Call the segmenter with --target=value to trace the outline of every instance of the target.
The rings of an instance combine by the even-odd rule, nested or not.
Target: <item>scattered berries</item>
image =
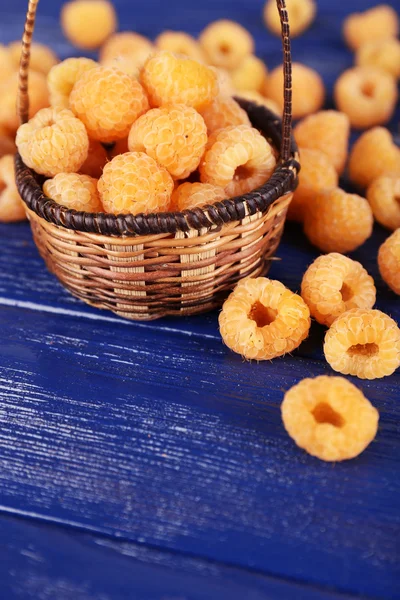
[[[99,48],[104,42],[117,28],[117,17],[112,3],[107,0],[73,0],[64,4],[61,13],[61,23],[64,34],[72,44],[80,48],[89,50]]]
[[[393,173],[400,174],[400,150],[395,144],[389,131],[382,127],[376,127],[362,134],[355,143],[352,149],[349,160],[349,175],[352,182],[360,187],[365,188],[369,186],[373,180],[386,173]]]
[[[159,50],[163,50],[189,57],[200,62],[204,62],[205,58],[204,54],[198,41],[188,34],[181,31],[172,31],[166,30],[157,37],[155,41],[155,45]]]
[[[397,229],[392,235],[388,237],[384,243],[380,247],[378,255],[378,264],[380,273],[383,279],[387,284],[396,294],[400,295],[400,229]]]
[[[85,72],[90,69],[97,67],[98,63],[88,58],[83,57],[81,58],[69,58],[54,66],[49,72],[47,80],[51,106],[58,108],[69,108],[69,97],[76,82],[81,76]]]
[[[223,305],[219,318],[220,333],[226,345],[231,349],[248,359],[269,360],[296,349],[308,335],[310,324],[310,314],[308,308],[300,296],[290,291],[280,282],[261,277],[254,279],[248,278],[240,281]]]
[[[75,173],[59,173],[54,178],[46,180],[43,186],[44,193],[50,198],[61,205],[73,210],[87,212],[100,212],[103,210],[99,195],[97,188],[97,180],[89,176]]]
[[[0,158],[0,222],[13,222],[23,220],[27,217],[26,216],[24,205],[19,195],[15,182],[14,159],[13,155],[9,154]]]
[[[218,67],[222,67],[230,70],[236,68],[246,57],[254,52],[254,41],[250,33],[238,23],[228,20],[220,20],[212,23],[207,26],[200,35],[199,41],[210,63]]]
[[[151,41],[146,37],[136,33],[127,31],[116,33],[111,36],[102,47],[100,54],[100,63],[104,66],[115,66],[128,74],[137,76],[146,61],[154,51],[154,47]]]
[[[89,143],[88,135],[82,122],[74,116],[72,112],[66,109],[57,109],[47,108],[41,110],[27,123],[20,126],[17,132],[16,143],[20,154],[25,164],[40,174],[50,177],[62,172],[77,172],[87,158]]]
[[[398,175],[385,175],[378,178],[372,182],[367,191],[367,198],[371,206],[375,219],[384,226],[392,230],[400,228],[400,171]]]
[[[148,101],[145,93],[140,83],[116,68],[100,66],[89,70],[82,74],[74,86],[70,96],[70,106],[75,115],[83,122],[91,138],[104,142],[111,142],[127,136],[134,121],[148,109]]]
[[[213,184],[224,188],[227,194],[231,197],[247,193],[263,184],[271,175],[276,165],[276,161],[272,147],[262,135],[255,129],[246,125],[239,125],[217,131],[209,137],[208,143],[204,157],[200,164],[200,177],[202,182]]]
[[[281,409],[284,426],[287,432],[297,445],[313,456],[325,461],[341,461],[356,457],[365,449],[376,436],[378,425],[379,413],[365,397],[361,391],[349,381],[339,376],[331,377],[322,375],[312,379],[308,378],[304,379],[290,389],[285,394]]]
[[[223,188],[210,184],[197,182],[193,183],[186,182],[177,187],[172,194],[171,205],[171,210],[181,211],[200,207],[220,201],[225,200],[227,196]]]
[[[400,330],[395,321],[381,311],[374,309],[360,309],[354,308],[344,313],[335,320],[325,336],[324,349],[326,360],[335,371],[356,376],[363,379],[373,379],[391,375],[400,366]]]
[[[117,156],[105,165],[102,175],[98,183],[98,188],[103,206],[106,212],[117,214],[127,214],[150,213],[168,210],[174,185],[172,178],[166,169],[160,166],[149,156],[141,152],[129,152]]]
[[[254,55],[248,55],[243,60],[231,73],[232,81],[235,88],[240,92],[240,90],[253,90],[259,92],[263,89],[267,78],[267,68],[265,64],[261,59]]]
[[[311,24],[315,18],[316,10],[316,5],[314,0],[286,0],[286,7],[288,14],[290,25],[290,32],[292,37],[300,36]],[[276,35],[281,36],[281,26],[278,9],[277,10],[276,0],[268,0],[265,5],[264,10],[264,20],[269,30]]]
[[[354,13],[348,16],[344,23],[343,32],[346,42],[351,49],[356,50],[364,44],[371,41],[384,40],[390,37],[397,37],[399,29],[399,20],[396,12],[391,6],[382,4],[374,7],[361,13]]]
[[[59,62],[58,58],[51,48],[43,44],[32,42],[30,50],[30,58],[29,65],[31,70],[47,75],[51,68]],[[8,45],[9,54],[15,69],[18,69],[20,61],[22,48],[21,41],[17,40]]]
[[[380,68],[395,78],[400,78],[400,41],[395,38],[389,38],[388,39],[369,42],[362,45],[358,50],[356,56],[356,64],[359,66],[372,66]]]
[[[15,133],[19,125],[19,119],[17,115],[16,108],[18,85],[18,73],[14,73],[8,78],[0,83],[0,125],[4,125],[11,133]],[[29,104],[29,117],[32,117],[41,109],[49,106],[49,99],[46,78],[43,74],[35,71],[30,71],[28,80]]]
[[[393,77],[386,72],[378,68],[370,66],[354,67],[343,72],[336,81],[334,89],[334,97],[338,109],[348,115],[351,124],[354,128],[363,129],[387,122],[391,117],[395,108],[398,96],[396,83]]]
[[[108,156],[106,151],[102,144],[95,140],[89,140],[89,145],[87,158],[79,170],[81,174],[84,174],[96,179],[97,179],[101,176],[104,166],[108,160]]]
[[[304,224],[304,230],[310,242],[324,252],[336,252],[345,253],[353,251],[365,242],[372,235],[373,219],[371,208],[365,199],[355,194],[350,194],[338,188],[321,192],[317,195],[311,205],[310,210],[305,213]]]
[[[244,124],[250,126],[252,125],[245,110],[243,110],[235,100],[229,96],[220,96],[215,99],[213,103],[201,111],[201,114],[206,124],[209,135],[219,129]]]
[[[272,100],[263,96],[259,93],[255,91],[249,90],[241,90],[237,95],[241,98],[254,102],[254,103],[265,107],[272,112],[278,116],[280,116],[282,111],[280,107]]]
[[[301,288],[301,296],[308,306],[311,314],[320,324],[330,326],[336,318],[346,311],[355,308],[372,308],[376,299],[376,289],[372,278],[360,263],[338,253],[331,253],[318,257],[308,268],[303,277]]]
[[[180,104],[149,110],[146,114],[142,115],[133,125],[129,134],[128,143],[129,150],[133,152],[145,152],[161,165],[167,169],[174,179],[183,179],[187,177],[198,167],[207,143],[207,128],[203,118],[194,108]]]

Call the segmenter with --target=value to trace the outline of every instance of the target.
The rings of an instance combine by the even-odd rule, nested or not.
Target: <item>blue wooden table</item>
[[[313,324],[310,338],[292,355],[263,364],[244,362],[221,343],[216,314],[136,324],[90,308],[71,297],[46,270],[36,250],[27,224],[0,226],[0,598],[31,600],[318,600],[354,598],[400,599],[400,397],[400,372],[380,381],[355,381],[381,413],[378,437],[359,458],[345,463],[325,464],[299,450],[283,430],[279,407],[285,390],[304,377],[331,372],[322,354],[323,327]],[[281,61],[280,41],[267,34],[260,18],[262,0],[186,0],[119,0],[117,4],[122,29],[131,28],[153,37],[165,28],[184,29],[196,35],[210,20],[226,16],[241,21],[256,37],[258,54],[272,67]],[[335,77],[353,61],[339,37],[343,15],[374,4],[369,0],[350,0],[346,3],[319,0],[319,16],[311,29],[293,44],[295,59],[309,64],[323,75],[330,94]],[[318,253],[305,240],[299,227],[289,224],[269,275],[298,291],[303,271]],[[371,239],[351,256],[362,262],[375,279],[378,291],[377,306],[400,321],[400,301],[382,282],[376,264],[377,249],[388,233],[377,226]],[[41,0],[36,39],[51,44],[62,57],[75,53],[61,36],[57,20],[60,2]],[[0,2],[0,42],[9,42],[20,35],[26,1]],[[400,10],[399,0],[390,3]]]

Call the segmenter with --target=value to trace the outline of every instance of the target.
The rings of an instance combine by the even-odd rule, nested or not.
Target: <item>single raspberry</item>
[[[306,211],[304,215],[304,231],[311,243],[324,252],[336,252],[345,253],[353,251],[365,242],[372,235],[373,219],[371,208],[365,199],[355,194],[349,194],[338,188],[334,188],[319,193],[310,206],[310,210]]]
[[[240,354],[247,359],[269,360],[295,350],[308,335],[310,324],[310,315],[309,310],[301,297],[287,289],[281,282],[260,277],[258,278],[241,280],[224,304],[219,317],[220,332],[224,342],[230,349]]]
[[[303,222],[305,214],[313,201],[316,194],[322,191],[331,189],[338,185],[338,174],[326,155],[322,152],[314,149],[300,148],[300,154],[301,170],[299,176],[299,183],[289,206],[287,217],[292,220]]]
[[[82,122],[74,116],[72,112],[66,109],[54,109],[48,108],[41,110],[27,123],[20,126],[17,132],[16,143],[18,149],[24,163],[38,173],[50,177],[62,172],[77,172],[87,158],[89,143],[88,135]]]
[[[166,30],[159,35],[155,40],[155,45],[158,49],[189,57],[200,62],[205,62],[205,55],[198,41],[188,34],[181,31],[174,31]]]
[[[286,7],[288,14],[290,25],[290,32],[292,37],[300,36],[311,24],[314,20],[316,13],[316,5],[314,0],[286,0]],[[281,25],[276,3],[276,0],[268,0],[265,5],[264,10],[264,21],[269,30],[276,35],[281,36]]]
[[[49,72],[47,80],[51,106],[58,108],[69,108],[69,97],[76,82],[81,76],[85,72],[90,69],[97,67],[98,63],[88,58],[83,57],[81,58],[69,58],[56,65]]]
[[[298,119],[320,110],[324,102],[325,96],[325,89],[322,79],[316,71],[300,63],[295,62],[292,66],[292,108],[293,118]],[[281,115],[283,110],[283,68],[281,64],[271,72],[264,87],[264,92],[267,97],[272,99],[279,106]]]
[[[369,186],[373,180],[387,173],[400,173],[400,150],[394,143],[391,135],[389,131],[382,127],[376,127],[362,134],[353,146],[349,160],[349,175],[352,182],[357,185],[365,188]]]
[[[92,213],[97,212],[102,212],[103,209],[97,188],[97,179],[93,178],[89,176],[75,173],[59,173],[54,178],[46,180],[43,186],[43,191],[45,195],[61,205],[74,210]]]
[[[213,103],[201,111],[201,114],[206,124],[209,135],[219,129],[243,124],[251,126],[250,120],[247,114],[234,99],[228,96],[220,96],[215,99]]]
[[[117,18],[115,10],[111,2],[107,0],[73,0],[64,4],[61,13],[61,23],[64,34],[71,43],[77,47],[90,50],[99,48],[105,41],[117,28]]]
[[[210,23],[200,34],[199,41],[210,63],[218,67],[233,69],[242,62],[244,58],[254,52],[254,41],[250,33],[238,23],[230,20],[223,19]]]
[[[330,326],[337,317],[347,310],[354,308],[372,308],[376,299],[376,289],[372,278],[360,263],[338,253],[332,253],[319,256],[308,268],[304,274],[301,286],[301,296],[308,306],[313,317],[321,324]]]
[[[384,226],[392,230],[400,228],[400,171],[398,175],[385,175],[378,178],[372,182],[367,191],[367,198],[371,206],[375,219]]]
[[[239,125],[217,131],[210,136],[204,157],[199,167],[201,182],[210,183],[224,188],[227,194],[232,197],[238,195],[244,194],[260,186],[267,181],[273,172],[276,164],[273,148],[261,134],[255,129],[246,125]]]
[[[11,222],[23,220],[27,217],[26,216],[24,205],[20,197],[15,183],[14,158],[11,153],[0,158],[0,222]]]
[[[325,336],[324,349],[326,360],[335,371],[356,376],[363,379],[373,379],[391,375],[400,366],[400,330],[396,322],[383,312],[375,309],[360,309],[354,308],[344,313],[335,320]]]
[[[333,110],[326,110],[308,116],[298,123],[294,130],[294,135],[297,143],[300,147],[318,150],[325,153],[339,174],[343,173],[347,157],[350,128],[350,122],[348,116],[343,113]]]
[[[176,56],[168,51],[160,51],[147,60],[141,72],[140,79],[149,96],[150,102],[153,107],[158,107],[165,104],[185,104],[199,110],[211,103],[218,94],[218,83],[216,73],[207,66],[189,58]]]
[[[262,106],[264,106],[269,110],[278,116],[280,116],[282,113],[281,109],[276,102],[270,99],[265,97],[259,93],[255,91],[247,90],[241,90],[237,95],[241,98],[248,100]]]
[[[0,83],[5,80],[9,78],[15,71],[15,67],[14,63],[12,59],[8,48],[1,44],[0,45],[0,66],[1,64],[0,73]]]
[[[399,20],[396,11],[388,5],[381,4],[361,13],[354,13],[348,16],[344,22],[343,32],[346,42],[351,49],[356,50],[364,44],[371,41],[384,40],[390,37],[397,37],[399,29]]]
[[[124,214],[153,213],[159,211],[167,211],[169,206],[174,184],[172,179],[167,170],[157,164],[152,158],[141,152],[129,152],[117,156],[110,162],[106,164],[103,170],[103,174],[98,183],[98,188],[103,205],[106,212],[117,214]]]
[[[297,445],[313,456],[325,461],[341,461],[356,457],[366,448],[375,437],[377,432],[379,416],[378,412],[357,387],[343,377],[322,375],[312,379],[307,377],[288,390],[285,394],[281,409],[283,423],[287,432]]]
[[[231,75],[229,71],[223,68],[219,67],[210,67],[215,73],[217,77],[218,86],[220,95],[225,96],[233,96],[235,93],[235,89],[233,85]]]
[[[400,295],[400,229],[397,229],[392,235],[388,237],[384,243],[380,247],[378,255],[378,264],[380,273],[383,279],[387,284],[396,294]]]
[[[40,73],[47,75],[51,68],[56,65],[59,61],[57,56],[49,46],[35,42],[31,44],[30,51],[30,58],[29,65],[31,69]],[[8,46],[9,53],[15,69],[19,69],[22,47],[21,40],[17,40],[11,43]]]
[[[104,142],[111,142],[127,136],[134,121],[148,109],[148,101],[142,86],[128,75],[112,67],[104,67],[100,66],[86,71],[75,84],[70,95],[70,106],[75,115],[83,122],[91,138]]]
[[[356,64],[359,66],[374,66],[382,69],[395,78],[400,78],[400,41],[395,38],[387,38],[389,39],[368,42],[362,45],[358,50],[356,56]]]
[[[125,31],[112,35],[103,46],[100,52],[100,63],[104,66],[115,66],[121,70],[131,75],[138,76],[140,70],[148,58],[155,50],[154,46],[148,38],[137,33]]]
[[[196,182],[192,183],[187,182],[178,186],[172,193],[170,210],[180,211],[197,208],[226,199],[226,194],[223,188],[209,184]]]
[[[338,109],[348,115],[352,127],[359,129],[364,129],[387,122],[391,117],[395,108],[398,96],[396,83],[392,76],[379,68],[367,67],[354,67],[343,72],[336,81],[334,88],[334,97]]]
[[[0,83],[0,124],[6,127],[11,133],[15,133],[19,125],[19,119],[17,115],[16,108],[18,85],[18,73],[15,73]],[[28,81],[29,101],[29,117],[32,117],[41,109],[49,106],[49,99],[46,78],[43,74],[35,71],[30,71]]]
[[[95,140],[89,140],[88,156],[83,164],[79,170],[81,174],[87,175],[93,178],[97,179],[101,176],[103,169],[105,165],[108,160],[108,156],[106,151],[103,145],[99,142]]]
[[[263,88],[267,79],[267,68],[265,64],[261,59],[254,55],[248,55],[243,60],[232,72],[232,83],[237,90],[251,90],[260,92]]]
[[[207,127],[202,117],[194,108],[181,104],[176,104],[150,110],[139,118],[132,126],[128,139],[128,147],[131,152],[145,152],[161,165],[167,169],[174,179],[183,179],[187,177],[198,167],[207,143]]]

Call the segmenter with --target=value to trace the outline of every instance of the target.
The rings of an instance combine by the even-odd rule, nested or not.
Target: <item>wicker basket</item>
[[[280,240],[291,193],[295,188],[299,166],[295,146],[291,136],[291,64],[289,30],[284,0],[276,0],[281,17],[284,57],[284,113],[282,122],[265,108],[240,100],[254,127],[261,131],[281,154],[275,173],[266,184],[248,194],[201,208],[180,212],[143,215],[120,215],[83,213],[64,208],[44,195],[41,186],[43,179],[25,165],[18,153],[16,157],[16,180],[20,194],[26,205],[35,242],[49,269],[73,295],[96,307],[110,310],[128,319],[148,320],[170,315],[186,315],[204,312],[221,305],[226,294],[240,278],[265,274]],[[30,0],[22,43],[18,107],[21,123],[27,122],[29,105],[27,86],[30,49],[38,0]]]

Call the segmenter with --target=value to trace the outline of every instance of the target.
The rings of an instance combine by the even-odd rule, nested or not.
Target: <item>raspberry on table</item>
[[[117,18],[115,10],[111,2],[107,0],[72,0],[63,5],[61,13],[61,24],[65,37],[74,45],[80,48],[89,50],[99,48],[105,41],[117,28]]]
[[[356,64],[359,66],[374,66],[380,68],[397,79],[400,78],[400,41],[394,37],[382,40],[367,42],[360,47],[357,51],[356,58]]]
[[[98,183],[98,188],[103,206],[106,212],[117,214],[132,214],[162,212],[168,210],[174,183],[168,171],[149,156],[141,152],[129,152],[117,156],[105,165],[102,175]]]
[[[298,123],[294,130],[294,135],[297,143],[300,147],[322,151],[327,156],[339,175],[343,172],[347,158],[350,128],[350,121],[346,114],[333,110],[324,110],[308,116]]]
[[[297,119],[304,117],[321,109],[325,99],[325,88],[321,77],[316,71],[300,63],[294,62],[292,66],[292,110],[293,118]],[[271,72],[264,87],[264,93],[267,97],[272,99],[280,108],[281,115],[283,111],[283,68],[281,64]]]
[[[61,205],[73,210],[94,213],[103,211],[103,209],[97,188],[97,179],[91,177],[87,175],[72,173],[58,173],[54,178],[46,180],[43,186],[43,191],[45,195]]]
[[[18,87],[18,73],[13,73],[11,76],[0,83],[0,124],[6,127],[10,133],[15,133],[20,123],[16,110],[17,95]],[[41,73],[34,71],[30,71],[28,81],[29,101],[29,118],[33,117],[39,110],[49,106],[49,98],[46,77]]]
[[[318,257],[308,268],[303,277],[301,287],[301,296],[308,306],[311,314],[320,324],[330,326],[336,318],[346,311],[355,308],[372,308],[376,299],[376,289],[372,278],[360,263],[338,253],[331,253]]]
[[[199,37],[199,41],[210,63],[218,67],[222,67],[230,70],[236,68],[248,55],[253,54],[255,45],[253,38],[249,32],[242,26],[238,23],[227,19],[222,19],[211,23],[203,30]]]
[[[15,181],[14,157],[11,153],[0,158],[0,222],[12,222],[24,220],[26,216],[24,205],[19,195]]]
[[[102,173],[103,169],[105,165],[108,161],[108,155],[103,145],[99,141],[89,139],[89,145],[87,158],[78,171],[82,174],[87,175],[93,178],[99,179]]]
[[[354,308],[344,313],[337,318],[325,335],[324,352],[326,359],[330,365],[335,371],[356,376],[363,379],[373,379],[391,375],[400,365],[400,330],[396,322],[383,312],[373,309]]]
[[[281,282],[261,277],[253,279],[249,278],[240,281],[223,305],[219,318],[220,332],[224,342],[229,348],[247,359],[269,360],[295,350],[308,335],[310,324],[310,314],[308,308],[300,296],[290,291]]]
[[[199,168],[201,182],[216,185],[224,188],[228,196],[232,197],[246,193],[264,184],[273,173],[276,163],[273,148],[261,134],[255,129],[246,125],[239,125],[216,131],[209,138],[205,153]]]
[[[146,61],[155,50],[154,46],[150,40],[144,36],[134,32],[125,31],[113,34],[105,43],[100,50],[100,63],[104,66],[115,66],[128,74],[137,76]]]
[[[372,210],[365,199],[355,194],[349,194],[339,188],[335,188],[318,193],[310,206],[310,210],[304,213],[304,231],[310,242],[324,252],[334,252],[345,253],[353,251],[364,243],[372,235],[373,221]]]
[[[200,110],[212,102],[218,94],[218,82],[216,73],[206,65],[185,57],[179,57],[167,51],[160,51],[147,60],[141,72],[140,77],[141,82],[148,94],[151,106],[158,107],[167,104],[185,104],[194,108]]]
[[[219,129],[243,124],[251,126],[250,120],[247,114],[232,97],[219,95],[212,103],[200,112],[206,124],[209,135]]]
[[[49,71],[47,81],[51,106],[59,108],[69,108],[69,97],[76,82],[80,78],[82,74],[88,70],[99,66],[97,62],[88,58],[83,57],[79,58],[69,58],[56,65]]]
[[[290,33],[292,37],[300,36],[311,24],[314,21],[316,13],[316,4],[314,0],[286,0],[286,7],[288,14],[290,25]],[[263,14],[265,23],[269,30],[277,36],[281,36],[281,26],[279,14],[276,3],[276,0],[267,0],[265,5]]]
[[[392,234],[386,240],[380,247],[378,254],[378,264],[380,273],[383,279],[387,284],[396,294],[400,295],[400,229],[398,229]]]
[[[389,229],[394,230],[400,228],[400,170],[398,175],[384,175],[374,180],[368,188],[367,193],[367,198],[371,206],[375,219],[381,224]]]
[[[127,136],[134,121],[148,109],[148,101],[145,93],[140,83],[116,68],[99,66],[83,73],[74,86],[70,96],[70,106],[75,115],[84,123],[90,138],[103,142],[111,142]]]
[[[343,377],[322,375],[317,377],[303,379],[286,392],[281,407],[283,423],[287,432],[297,445],[311,455],[325,461],[340,461],[354,458],[364,451],[376,435],[378,426],[379,413],[357,387]]]
[[[237,95],[241,98],[253,102],[258,105],[263,106],[278,116],[281,116],[282,112],[280,107],[274,101],[269,98],[264,97],[263,95],[255,91],[249,90],[241,90]]]
[[[205,56],[201,47],[198,41],[190,35],[182,31],[174,31],[166,30],[159,35],[155,40],[155,45],[158,49],[189,57],[200,62],[205,62]]]
[[[322,191],[337,187],[338,183],[338,174],[325,153],[315,149],[299,148],[300,154],[301,170],[299,174],[299,183],[294,193],[288,209],[287,219],[303,222],[305,213],[309,210],[309,206],[313,201],[316,194]]]
[[[346,43],[352,50],[356,50],[364,44],[371,41],[384,40],[390,37],[397,37],[399,30],[399,19],[395,10],[388,5],[383,4],[376,6],[361,13],[354,13],[350,15],[345,19],[343,27],[343,33]]]
[[[50,47],[37,42],[32,42],[30,50],[30,55],[29,68],[42,74],[47,75],[51,68],[56,65],[59,61],[58,57]],[[8,45],[9,54],[15,69],[19,68],[22,49],[22,44],[20,40],[16,40]]]
[[[0,73],[0,84],[5,80],[9,78],[14,72],[16,68],[12,59],[8,48],[1,44],[0,45],[0,66],[1,64]]]
[[[16,145],[24,163],[38,173],[50,178],[61,172],[77,172],[87,158],[89,143],[87,132],[82,122],[74,116],[72,112],[67,109],[58,109],[46,108],[41,110],[28,122],[19,127],[16,138]]]
[[[169,172],[174,179],[183,179],[189,176],[191,172],[195,171],[199,164],[207,143],[207,128],[203,118],[194,108],[181,104],[176,104],[150,110],[139,118],[133,125],[130,131],[128,139],[128,147],[131,152],[145,152],[155,160]]]
[[[390,119],[394,111],[398,97],[396,82],[392,76],[379,68],[371,66],[357,66],[343,72],[336,81],[334,88],[334,97],[338,109],[348,115],[352,127],[359,129],[364,129],[385,123]]]
[[[350,154],[349,163],[349,175],[352,182],[360,187],[365,188],[369,186],[373,180],[387,173],[395,173],[400,174],[400,150],[394,142],[391,134],[386,128],[380,127],[376,127],[362,134],[355,143]]]
[[[260,92],[263,88],[267,79],[267,68],[263,60],[254,55],[248,55],[243,60],[231,73],[232,81],[235,88],[240,92],[240,90],[252,90]]]
[[[181,211],[200,207],[224,200],[227,196],[223,188],[211,184],[195,182],[196,183],[185,182],[177,187],[172,194],[170,210]]]

